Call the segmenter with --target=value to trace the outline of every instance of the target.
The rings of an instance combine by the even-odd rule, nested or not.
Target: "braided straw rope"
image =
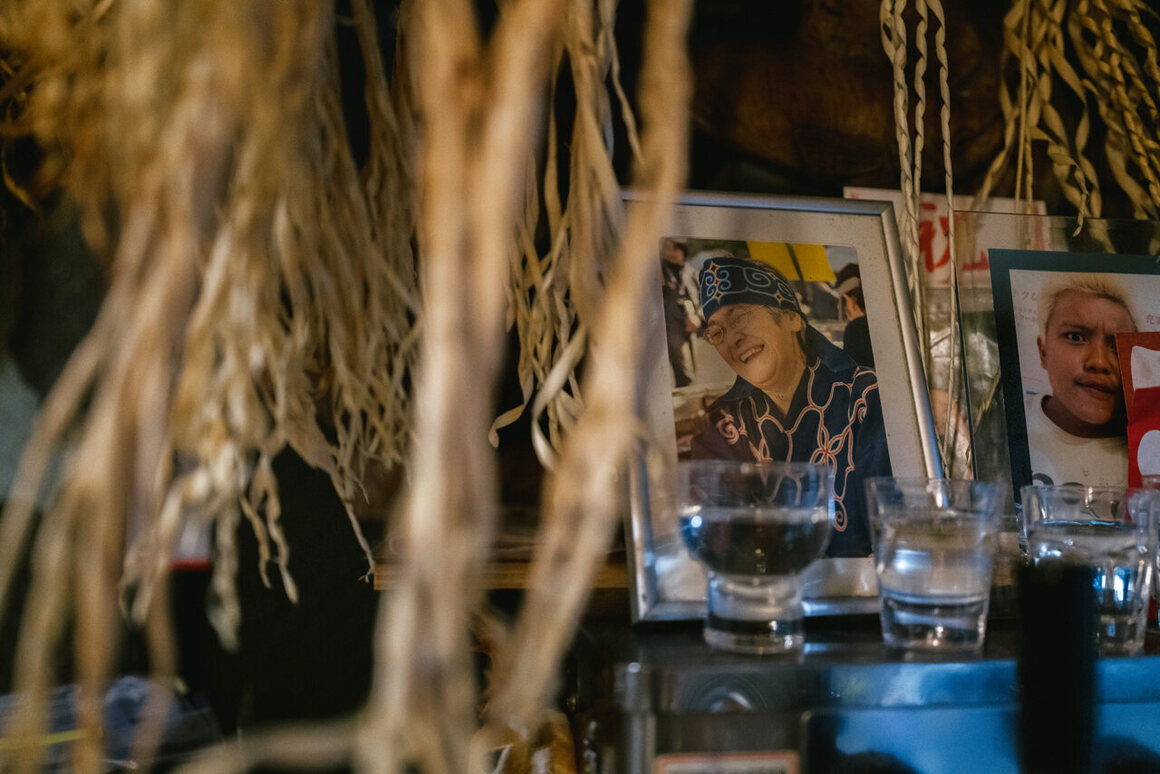
[[[928,337],[925,283],[922,269],[919,242],[919,181],[914,178],[915,164],[907,114],[908,88],[906,77],[907,45],[907,31],[902,16],[906,0],[882,0],[880,7],[880,20],[882,44],[892,67],[894,92],[895,133],[899,151],[900,173],[900,187],[903,202],[902,211],[897,216],[907,275],[908,288],[910,292],[920,341],[926,342]],[[924,346],[923,355],[926,372],[930,373],[929,348]]]
[[[1032,142],[1042,142],[1054,173],[1067,200],[1076,208],[1082,226],[1084,216],[1099,217],[1103,208],[1099,177],[1085,150],[1090,133],[1092,107],[1106,129],[1105,154],[1114,182],[1127,195],[1137,217],[1156,217],[1160,191],[1160,123],[1157,119],[1157,105],[1160,100],[1160,72],[1155,41],[1140,16],[1149,7],[1138,0],[1082,1],[1021,0],[1013,5],[1004,20],[1004,63],[1014,60],[1019,69],[1020,86],[1015,99],[1005,85],[1000,92],[1000,103],[1007,119],[1004,147],[992,163],[976,198],[985,199],[1016,153],[1017,199],[1032,198]],[[1054,105],[1053,82],[1059,82],[1080,100],[1081,112],[1070,128]],[[1128,36],[1143,55],[1142,64],[1123,41]]]
[[[948,402],[942,435],[944,465],[949,476],[966,477],[973,469],[970,433],[964,424],[966,402],[962,393],[964,385],[960,383],[962,364],[959,278],[956,242],[953,169],[952,157],[949,70],[949,58],[946,46],[946,19],[941,0],[925,0],[937,22],[935,34],[936,55],[939,63],[940,119],[944,170],[945,204],[948,215],[947,224],[947,237],[950,272],[949,347],[947,367],[947,390]],[[957,453],[960,447],[965,449],[964,456]]]
[[[1140,18],[1138,5],[1128,0],[1105,2],[1080,0],[1068,18],[1068,33],[1085,76],[1081,84],[1092,97],[1107,129],[1105,150],[1114,179],[1128,195],[1137,218],[1157,218],[1160,205],[1160,115],[1156,109],[1160,97],[1160,82],[1155,41]],[[1122,23],[1136,43],[1146,54],[1142,65],[1119,37],[1116,22]]]
[[[914,39],[916,54],[913,78],[915,105],[912,140],[905,108],[908,99],[905,72],[907,57],[907,32],[902,16],[906,6],[905,0],[883,0],[880,6],[884,48],[893,70],[896,139],[899,147],[903,209],[899,220],[920,341],[924,343],[924,361],[929,379],[935,367],[931,354],[935,346],[930,334],[941,321],[931,319],[933,313],[927,298],[926,277],[919,249],[918,214],[921,197],[922,159],[925,142],[926,83],[929,17],[933,15],[935,22],[935,48],[939,69],[940,122],[944,166],[945,199],[948,213],[954,213],[950,116],[949,61],[946,46],[946,19],[941,0],[916,0],[915,7],[918,17]],[[949,475],[963,474],[971,469],[969,439],[964,436],[962,421],[964,401],[961,394],[957,270],[953,215],[947,220],[951,278],[951,304],[949,318],[946,390],[946,415],[940,438],[945,471]],[[965,456],[955,451],[965,445]]]

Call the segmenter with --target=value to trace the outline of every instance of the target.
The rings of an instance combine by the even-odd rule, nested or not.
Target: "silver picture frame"
[[[808,197],[755,196],[708,192],[684,192],[675,205],[662,239],[678,240],[684,245],[729,242],[825,248],[826,260],[833,264],[835,254],[858,264],[865,301],[865,311],[876,364],[889,454],[893,475],[938,476],[942,469],[921,353],[892,204],[886,202]],[[646,437],[629,478],[625,531],[630,607],[634,622],[695,619],[705,614],[704,573],[684,547],[672,498],[678,450],[676,410],[681,398],[667,342],[660,259],[655,264],[655,291],[643,314],[644,341],[638,399]],[[804,604],[806,616],[876,613],[879,604],[871,557],[818,559],[805,571]],[[630,191],[623,193],[626,209],[641,201],[641,195]]]

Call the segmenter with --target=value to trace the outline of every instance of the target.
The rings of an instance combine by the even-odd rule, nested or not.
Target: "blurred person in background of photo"
[[[701,327],[701,321],[695,301],[697,291],[694,273],[687,270],[687,247],[684,242],[666,237],[661,243],[661,267],[662,299],[669,361],[673,372],[674,387],[680,388],[691,384],[692,367],[690,341],[691,335]]]
[[[850,262],[835,275],[835,290],[839,297],[841,310],[845,319],[849,321],[844,330],[842,342],[843,349],[856,363],[867,368],[874,369],[874,360],[863,292],[858,265]]]

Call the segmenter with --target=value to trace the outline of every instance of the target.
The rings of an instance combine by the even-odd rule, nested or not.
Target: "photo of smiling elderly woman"
[[[1137,331],[1138,325],[1124,290],[1107,275],[1074,276],[1044,287],[1038,297],[1038,335],[1035,341],[1039,364],[1047,375],[1051,390],[1049,394],[1026,393],[1025,410],[1032,482],[1041,484],[1082,483],[1090,485],[1125,485],[1127,478],[1127,449],[1125,408],[1114,334]]]
[[[860,365],[809,323],[794,288],[780,272],[764,262],[719,254],[704,261],[699,273],[700,304],[706,322],[701,334],[736,376],[731,388],[708,406],[708,425],[692,439],[691,453],[694,458],[799,461],[828,464],[835,473],[835,514],[828,554],[833,557],[870,555],[871,545],[864,500],[864,479],[891,473],[876,373]]]

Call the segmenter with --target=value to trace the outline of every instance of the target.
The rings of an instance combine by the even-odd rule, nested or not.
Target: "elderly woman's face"
[[[804,323],[799,315],[752,304],[739,304],[719,308],[709,319],[704,335],[735,373],[755,386],[780,385],[795,386],[800,376],[804,359],[798,337]]]

